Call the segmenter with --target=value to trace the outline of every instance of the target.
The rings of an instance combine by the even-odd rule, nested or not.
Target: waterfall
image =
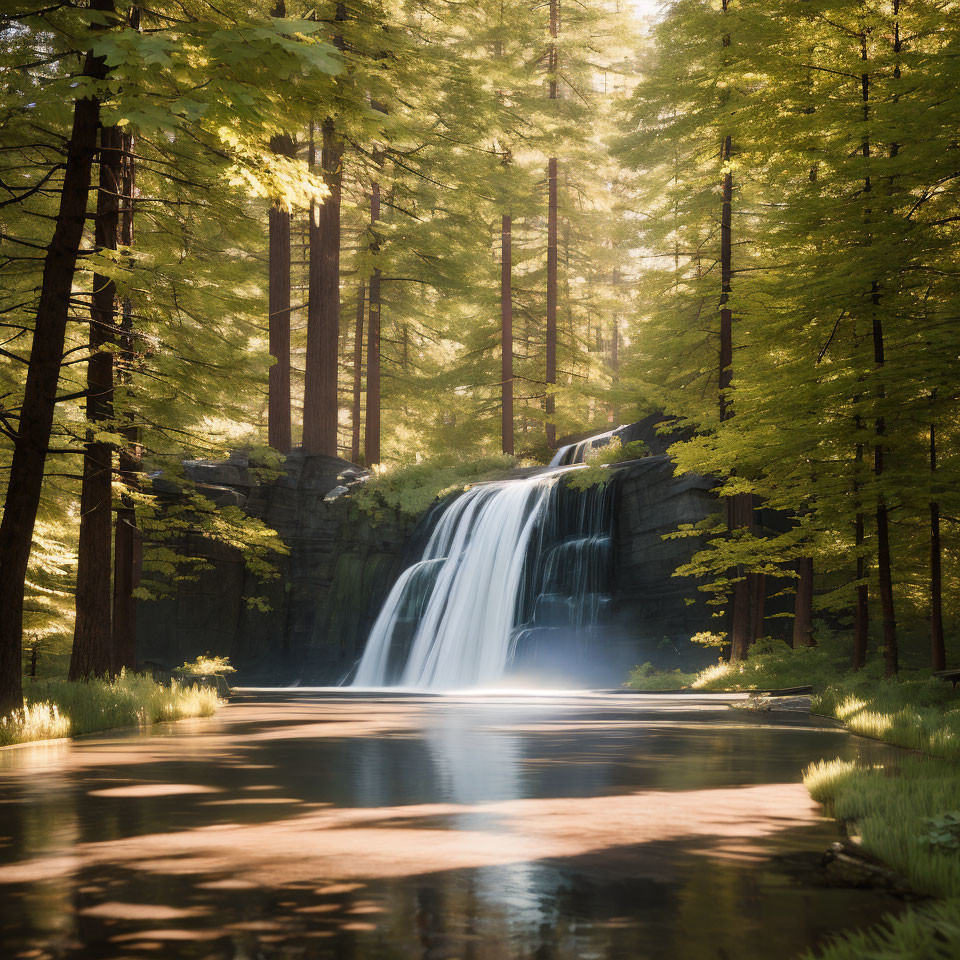
[[[549,468],[536,476],[478,484],[451,501],[443,510],[420,559],[404,571],[389,594],[372,629],[352,684],[371,688],[394,685],[417,688],[452,689],[494,685],[519,662],[541,660],[546,646],[563,644],[574,650],[589,628],[600,621],[606,609],[611,517],[609,484],[577,492],[561,481],[565,473],[582,468],[576,464]],[[586,456],[586,447],[572,455]]]

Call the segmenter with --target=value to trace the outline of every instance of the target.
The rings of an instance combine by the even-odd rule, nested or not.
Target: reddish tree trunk
[[[512,220],[510,214],[503,214],[502,219],[501,271],[501,378],[502,398],[501,415],[502,449],[505,454],[514,455],[513,338],[512,283]]]
[[[381,275],[379,267],[375,267],[370,279],[368,317],[366,420],[365,431],[365,456],[366,466],[371,467],[380,462],[381,404],[380,373],[381,361],[380,344],[381,306],[380,289]],[[373,232],[380,213],[380,192],[379,183],[372,184],[370,208],[371,227]],[[378,249],[378,242],[374,231],[371,246],[375,253]]]
[[[141,540],[136,525],[135,507],[129,493],[123,492],[115,517],[113,606],[112,625],[114,655],[118,658],[113,668],[118,672],[122,668],[133,671],[136,666],[136,625],[134,591],[138,585],[141,560]],[[122,140],[124,157],[120,243],[129,250],[133,244],[135,175],[134,142],[133,135],[124,135]],[[119,472],[125,491],[137,489],[139,468],[139,431],[128,415],[128,421],[121,431],[125,441],[119,451]],[[121,384],[129,382],[134,359],[132,303],[127,297],[124,301],[119,337],[118,379]]]
[[[322,125],[321,164],[325,180],[330,192],[318,209],[311,211],[310,238],[310,266],[306,363],[303,424],[303,448],[308,452],[337,456],[338,396],[338,340],[340,321],[340,304],[339,281],[341,174],[342,144],[336,134],[333,121],[327,118]]]
[[[547,313],[546,336],[546,373],[547,395],[545,399],[546,425],[546,437],[548,444],[552,447],[556,445],[556,425],[553,419],[555,414],[555,396],[550,390],[556,382],[558,271],[558,163],[556,158],[550,158],[548,165],[548,234],[547,267]]]
[[[765,574],[759,573],[754,573],[749,576],[751,588],[750,602],[751,608],[751,626],[750,635],[752,643],[765,636],[765,601],[766,585]]]
[[[351,460],[355,463],[360,463],[360,454],[361,418],[363,339],[364,310],[366,291],[363,281],[358,285],[356,322],[355,326],[353,348],[353,386],[351,428]]]
[[[76,101],[58,210],[53,235],[45,253],[42,281],[25,387],[0,530],[0,714],[22,706],[22,623],[25,580],[51,432],[74,274],[84,227],[93,157],[96,149],[100,107],[98,99],[87,97]],[[100,78],[106,75],[104,60],[87,53],[83,75]],[[107,13],[113,12],[112,0],[92,0],[91,9]]]
[[[797,560],[797,570],[798,576],[795,600],[795,611],[793,629],[793,647],[809,647],[814,645],[813,634],[813,601],[814,569],[812,558],[804,557]]]
[[[558,160],[554,157],[548,160],[548,232],[547,267],[546,367],[545,376],[547,394],[545,400],[546,426],[546,437],[548,446],[556,446],[555,398],[550,388],[556,384],[558,243]],[[548,60],[549,80],[549,100],[558,99],[558,50],[557,39],[559,32],[559,0],[550,0],[549,13],[551,41]]]
[[[932,499],[929,506],[930,512],[930,594],[931,600],[930,617],[931,639],[931,663],[933,671],[947,669],[942,609],[942,581],[939,503]],[[935,427],[931,423],[929,437],[930,472],[933,477],[936,470],[936,438]]]
[[[291,449],[290,324],[290,287],[291,283],[290,230],[290,212],[273,203],[269,212],[269,351],[275,361],[269,371],[268,392],[268,444],[284,454]],[[294,153],[294,143],[287,135],[272,138],[271,147],[274,153],[289,157]]]
[[[95,272],[93,279],[90,332],[91,355],[87,364],[86,416],[90,425],[83,456],[76,592],[76,620],[69,676],[70,680],[109,675],[115,671],[119,656],[113,651],[111,570],[113,445],[95,438],[94,432],[113,417],[113,354],[103,348],[113,344],[116,334],[116,288],[113,279]],[[120,201],[122,190],[122,145],[120,128],[114,126],[100,129],[99,184],[95,225],[95,243],[99,250],[116,250],[118,246]]]

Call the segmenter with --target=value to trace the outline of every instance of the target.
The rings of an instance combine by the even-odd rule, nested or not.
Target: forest
[[[677,572],[692,603],[706,601],[714,626],[692,640],[714,647],[722,662],[714,680],[635,670],[632,686],[743,690],[748,662],[759,690],[814,684],[814,705],[863,734],[933,754],[954,787],[958,709],[947,682],[960,657],[960,11],[953,0],[478,0],[468,5],[436,0],[8,0],[0,17],[0,628],[0,715],[27,711],[53,677],[115,685],[138,670],[137,621],[152,602],[209,568],[200,544],[239,553],[252,576],[274,581],[289,545],[261,516],[213,501],[190,467],[242,452],[262,483],[280,482],[293,454],[337,458],[370,471],[371,485],[417,474],[435,499],[453,475],[484,478],[548,464],[559,447],[658,414],[676,474],[711,478],[717,511],[668,534],[693,546]],[[835,681],[899,719],[855,726]],[[957,875],[924,886],[879,840],[871,852],[935,896],[960,896]],[[851,788],[847,769],[814,773],[813,798],[826,801]],[[212,713],[211,702],[165,707],[153,702],[153,718]],[[614,451],[583,472],[582,487],[625,456]],[[923,816],[959,815],[941,796]],[[131,692],[116,716],[143,718]],[[908,693],[935,682],[937,695]]]

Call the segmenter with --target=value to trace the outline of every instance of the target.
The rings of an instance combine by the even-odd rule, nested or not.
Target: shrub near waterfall
[[[363,483],[352,496],[355,505],[374,520],[382,519],[391,512],[413,518],[421,516],[439,497],[466,489],[474,483],[497,479],[518,464],[516,458],[506,455],[497,455],[474,460],[433,460],[428,463],[414,463],[380,468]]]
[[[604,485],[612,479],[613,473],[609,468],[613,465],[640,459],[649,455],[649,449],[644,441],[632,441],[622,445],[620,437],[614,436],[606,446],[594,448],[587,453],[587,464],[584,468],[572,471],[566,477],[567,484],[575,489],[583,491],[595,485]]]

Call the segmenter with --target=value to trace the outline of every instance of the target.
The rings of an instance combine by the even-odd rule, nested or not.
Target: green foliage
[[[352,496],[353,503],[364,513],[376,520],[392,512],[411,518],[419,517],[439,498],[465,489],[475,483],[500,478],[517,464],[513,457],[502,455],[477,460],[419,463],[396,467],[387,467],[377,472],[360,486]]]
[[[953,851],[960,851],[960,811],[952,811],[927,820],[928,832],[921,838],[923,842],[932,846]]]
[[[565,474],[565,482],[574,489],[583,491],[595,485],[604,486],[613,478],[613,472],[608,468],[615,464],[641,459],[650,453],[644,441],[633,441],[623,444],[615,435],[607,445],[591,450],[588,455],[586,466]]]
[[[0,745],[26,742],[95,732],[123,726],[144,725],[190,717],[211,716],[220,703],[214,690],[174,682],[162,686],[146,676],[125,674],[114,680],[96,680],[77,682],[58,680],[35,681],[26,684],[24,708],[0,719]]]
[[[633,667],[623,685],[634,690],[655,692],[676,690],[688,687],[692,684],[696,677],[694,673],[686,673],[679,669],[671,670],[659,670],[648,661],[638,666]]]
[[[222,675],[235,672],[235,668],[231,665],[228,657],[206,654],[198,656],[194,661],[186,661],[176,672],[182,675],[202,676],[207,675]]]

